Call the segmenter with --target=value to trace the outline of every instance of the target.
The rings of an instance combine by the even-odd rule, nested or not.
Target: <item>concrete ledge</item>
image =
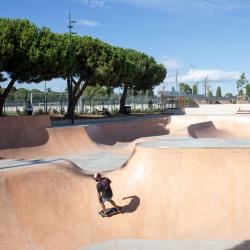
[[[108,241],[97,244],[83,248],[79,248],[78,250],[128,250],[126,249],[133,250],[191,250],[250,250],[250,241],[223,240],[145,240],[119,239],[117,240]]]
[[[250,148],[250,139],[223,139],[219,138],[219,139],[215,138],[193,139],[188,139],[182,138],[180,139],[170,139],[157,141],[138,143],[140,144],[136,144],[141,147],[152,148],[242,148]]]

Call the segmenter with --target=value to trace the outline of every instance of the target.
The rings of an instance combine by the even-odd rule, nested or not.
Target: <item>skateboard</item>
[[[110,217],[117,214],[121,213],[122,211],[117,210],[117,208],[113,207],[112,208],[108,208],[104,210],[106,213],[105,215],[102,210],[101,212],[100,210],[99,214],[103,217]]]

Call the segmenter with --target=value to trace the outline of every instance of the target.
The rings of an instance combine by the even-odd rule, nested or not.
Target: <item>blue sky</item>
[[[236,82],[241,72],[245,72],[250,79],[250,34],[249,30],[250,24],[250,0],[244,0],[10,0],[1,2],[0,16],[11,18],[27,18],[40,27],[45,26],[49,27],[55,32],[62,33],[67,31],[68,12],[71,11],[72,18],[78,22],[74,26],[74,31],[81,35],[90,35],[116,46],[131,48],[147,53],[166,66],[168,70],[168,74],[163,84],[158,89],[164,88],[170,90],[175,84],[175,72],[178,71],[179,80],[192,84],[199,81],[199,92],[204,93],[203,82],[207,76],[214,94],[218,85],[222,87],[222,94],[229,92],[236,93]],[[47,84],[54,90],[60,90],[65,88],[65,82],[59,79]],[[43,88],[43,84],[39,84],[39,88]],[[34,88],[33,84],[27,88]]]

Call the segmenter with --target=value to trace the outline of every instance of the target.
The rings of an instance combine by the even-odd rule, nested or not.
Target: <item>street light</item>
[[[45,91],[44,100],[45,104],[44,102],[44,109],[47,114],[47,84],[45,80],[45,87],[44,91]]]
[[[74,124],[74,115],[73,98],[73,90],[72,73],[72,45],[71,38],[73,34],[77,34],[76,32],[72,32],[74,22],[75,23],[77,22],[73,20],[71,20],[71,16],[69,11],[69,21],[68,25],[70,37],[69,50],[69,57],[70,67],[69,82],[70,92],[71,108],[70,112],[71,114],[71,124]]]

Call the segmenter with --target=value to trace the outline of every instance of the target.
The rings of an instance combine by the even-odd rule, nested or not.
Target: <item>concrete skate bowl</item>
[[[95,144],[89,138],[84,128],[52,128],[49,116],[31,116],[29,117],[6,117],[0,118],[0,157],[5,159],[12,158],[27,158],[46,157],[64,154],[68,154],[78,152],[83,152],[87,148],[91,150],[95,149]]]
[[[46,157],[95,152],[103,150],[98,144],[112,145],[118,142],[131,142],[138,138],[145,137],[168,134],[168,131],[166,127],[169,121],[167,117],[163,117],[152,119],[140,119],[136,121],[117,122],[112,124],[102,124],[86,126],[52,128],[50,120],[48,116],[34,116],[30,117],[0,118],[0,157],[5,159],[14,158],[27,159],[40,157]],[[127,151],[131,152],[131,149]]]
[[[221,130],[217,129],[212,121],[207,121],[209,122],[204,122],[190,125],[187,129],[190,136],[194,138],[214,138],[221,137],[223,138],[228,137],[232,137],[232,134],[228,132]]]
[[[144,137],[167,135],[169,132],[167,125],[170,123],[171,119],[170,117],[158,117],[160,118],[146,119],[141,119],[133,121],[103,124],[92,125],[87,127],[88,133],[92,140],[99,144],[112,145],[116,144],[118,142],[131,142],[137,139]]]
[[[242,138],[242,139],[246,138],[250,138],[250,133],[249,126],[250,118],[247,116],[237,116],[239,117],[233,116],[181,116],[175,117],[171,117],[171,122],[168,127],[170,131],[170,134],[173,134],[177,136],[190,136],[193,138]]]
[[[250,187],[250,170],[249,166],[250,148],[250,140],[235,139],[242,136],[248,137],[247,126],[250,118],[239,118],[240,122],[224,117],[172,117],[171,122],[166,125],[171,137],[166,139],[137,144],[131,157],[122,168],[106,173],[112,181],[112,187],[114,191],[114,200],[123,207],[125,213],[109,218],[103,218],[98,215],[100,207],[96,197],[96,185],[90,176],[86,175],[76,166],[71,162],[66,160],[44,166],[37,166],[30,168],[0,171],[0,177],[0,244],[3,249],[62,249],[69,250],[77,249],[100,242],[119,238],[154,239],[246,239],[250,237],[250,230],[249,226],[250,218],[250,202],[248,198]],[[197,131],[202,128],[202,134],[209,130],[213,131],[220,130],[232,133],[232,138],[214,138],[202,139]],[[190,135],[188,127],[199,123],[206,123],[193,128],[194,140]],[[75,140],[77,140],[77,133],[82,131],[76,129]],[[96,147],[95,143],[91,137],[90,142]],[[89,145],[85,140],[86,151]],[[116,138],[113,142],[120,140]],[[107,140],[107,144],[112,142]],[[158,119],[157,124],[161,123]]]
[[[249,220],[250,200],[246,198],[250,196],[250,170],[249,166],[250,144],[248,140],[248,148],[239,146],[240,140],[234,145],[222,148],[224,139],[219,139],[217,146],[206,147],[211,139],[179,139],[178,143],[186,146],[179,147],[174,140],[167,140],[159,142],[147,142],[137,145],[134,154],[124,167],[118,170],[108,173],[108,177],[112,179],[112,187],[114,191],[114,200],[124,208],[124,213],[108,218],[103,218],[97,213],[100,209],[95,193],[96,185],[92,178],[84,174],[70,162],[64,161],[46,166],[12,171],[0,172],[0,213],[1,219],[0,230],[1,248],[6,249],[65,249],[69,250],[78,249],[99,242],[122,238],[156,239],[246,239],[250,237]],[[196,143],[204,140],[203,146],[189,148],[188,142]]]
[[[28,147],[33,147],[45,144],[49,140],[49,136],[45,128],[51,128],[51,122],[48,116],[29,116],[27,117],[0,117],[0,149],[8,149]]]

